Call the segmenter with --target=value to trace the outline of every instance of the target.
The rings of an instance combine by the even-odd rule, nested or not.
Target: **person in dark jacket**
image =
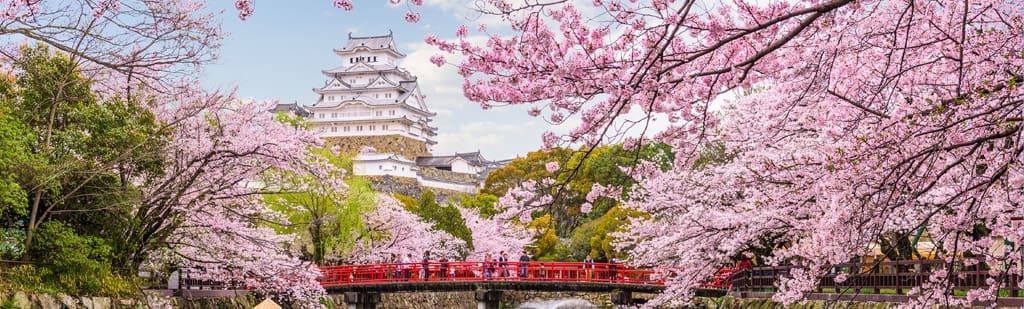
[[[422,269],[420,273],[420,274],[424,281],[425,281],[429,280],[430,274],[430,252],[429,250],[424,253],[422,260]]]
[[[524,278],[528,276],[528,265],[530,261],[530,258],[525,250],[523,250],[519,258],[519,277]]]
[[[454,275],[454,273],[449,273],[448,267],[449,267],[448,263],[449,261],[446,254],[442,252],[441,257],[438,261],[440,263],[438,272],[436,276],[439,278],[446,278],[451,279]]]

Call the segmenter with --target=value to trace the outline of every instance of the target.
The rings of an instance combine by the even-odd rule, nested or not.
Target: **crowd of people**
[[[502,251],[497,254],[485,253],[483,259],[472,268],[458,268],[451,265],[456,261],[451,261],[446,253],[438,254],[436,261],[430,251],[424,252],[422,256],[417,259],[411,253],[403,255],[393,253],[385,259],[384,264],[388,269],[384,274],[389,278],[400,280],[407,280],[414,278],[425,280],[435,279],[444,280],[459,277],[481,277],[485,279],[506,278],[545,277],[547,273],[544,263],[538,263],[531,266],[531,258],[525,250],[519,253],[518,258],[514,261],[508,252]],[[584,274],[588,277],[594,276],[595,262],[588,254],[583,261]],[[534,266],[533,273],[529,270]]]

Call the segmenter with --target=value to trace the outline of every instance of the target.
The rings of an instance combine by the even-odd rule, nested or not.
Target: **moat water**
[[[555,299],[535,300],[524,303],[518,306],[517,309],[595,309],[599,307],[585,300],[576,298],[567,298],[563,299]]]

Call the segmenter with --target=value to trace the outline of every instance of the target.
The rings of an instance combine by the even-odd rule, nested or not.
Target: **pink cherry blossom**
[[[404,18],[407,22],[414,23],[418,22],[420,18],[420,13],[410,11],[406,13]]]
[[[554,161],[553,161],[545,164],[545,168],[547,171],[552,173],[557,171],[560,169],[559,164],[558,162]]]
[[[430,58],[430,62],[438,66],[438,67],[442,67],[446,62],[445,61],[445,57],[442,55],[432,55]]]
[[[464,25],[460,25],[457,29],[455,33],[456,36],[459,37],[466,37],[468,33],[468,30],[466,26]]]

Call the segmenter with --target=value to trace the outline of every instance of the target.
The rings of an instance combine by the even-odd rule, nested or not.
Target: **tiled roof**
[[[349,32],[348,40],[345,47],[336,50],[338,51],[351,51],[357,48],[364,47],[373,50],[390,50],[400,55],[404,55],[397,51],[393,38],[393,34],[390,30],[387,35],[373,36],[362,37],[354,36]]]
[[[491,162],[482,157],[479,151],[475,152],[465,153],[455,153],[454,155],[444,156],[425,156],[417,157],[416,160],[418,166],[429,166],[433,167],[444,166],[450,166],[454,159],[460,158],[478,166],[486,166]]]

